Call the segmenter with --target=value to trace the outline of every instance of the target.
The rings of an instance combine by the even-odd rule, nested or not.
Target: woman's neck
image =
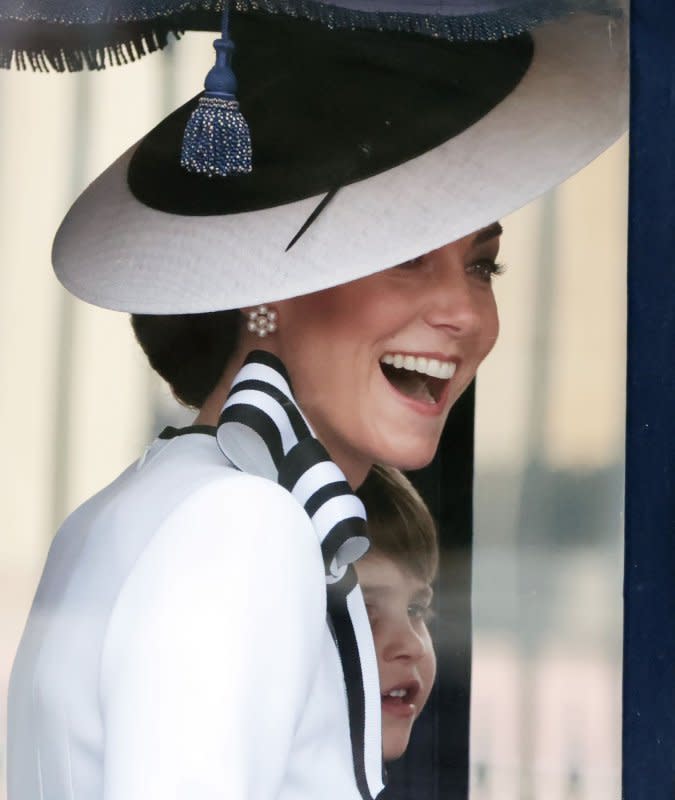
[[[226,401],[235,377],[243,365],[248,353],[234,353],[230,359],[217,384],[200,408],[199,412],[193,423],[201,425],[217,426],[221,412]]]
[[[231,386],[245,359],[247,354],[245,354],[240,358],[233,358],[214,389],[205,401],[192,424],[199,425],[217,426],[222,409],[227,399]],[[372,464],[365,463],[360,455],[347,452],[337,443],[333,446],[321,436],[320,431],[316,431],[317,437],[327,449],[332,459],[343,472],[353,490],[358,488],[365,479]]]

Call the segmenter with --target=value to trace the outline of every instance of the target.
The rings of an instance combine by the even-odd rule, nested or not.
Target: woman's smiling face
[[[478,367],[495,343],[499,324],[491,283],[502,228],[497,223],[407,263],[346,284],[274,304],[279,314],[278,332],[265,343],[282,358],[291,376],[296,397],[323,443],[354,486],[360,482],[374,462],[406,469],[420,468],[433,458],[450,408],[473,379]]]

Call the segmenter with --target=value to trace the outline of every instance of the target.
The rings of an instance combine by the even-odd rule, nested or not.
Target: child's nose
[[[417,661],[426,653],[426,644],[424,640],[410,623],[411,622],[407,621],[393,627],[390,634],[384,653],[385,660],[406,659],[412,661]]]

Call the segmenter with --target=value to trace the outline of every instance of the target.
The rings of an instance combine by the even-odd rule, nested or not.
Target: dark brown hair
[[[189,406],[200,408],[219,380],[228,361],[235,351],[238,343],[241,317],[238,309],[199,314],[165,315],[132,314],[131,322],[136,337],[151,365],[169,384],[177,400]]]
[[[436,575],[439,557],[436,527],[428,508],[409,480],[397,469],[376,465],[370,471],[366,479],[356,492],[365,505],[368,521],[368,530],[372,544],[370,552],[391,558],[396,564],[426,583],[431,583]]]

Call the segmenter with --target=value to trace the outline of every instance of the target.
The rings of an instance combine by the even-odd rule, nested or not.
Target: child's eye
[[[408,606],[408,615],[412,620],[421,621],[425,623],[429,622],[433,617],[434,613],[431,606],[420,603],[414,603]]]
[[[490,259],[481,259],[465,267],[467,274],[476,276],[480,280],[486,283],[490,282],[493,276],[502,275],[505,271],[506,267],[502,264]]]

